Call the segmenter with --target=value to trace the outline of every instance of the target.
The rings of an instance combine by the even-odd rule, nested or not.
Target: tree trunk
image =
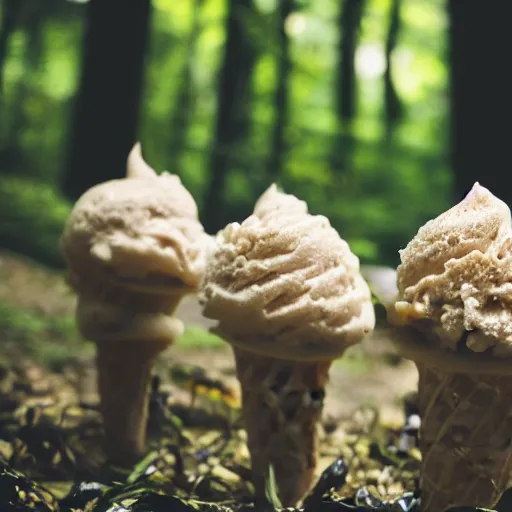
[[[364,7],[364,0],[343,0],[340,10],[339,20],[338,24],[340,32],[338,48],[338,63],[335,81],[335,87],[334,106],[338,119],[337,133],[333,138],[331,154],[331,161],[333,168],[339,171],[346,171],[350,164],[355,143],[351,130],[351,121],[356,117],[357,101],[355,67],[355,55],[358,42],[359,30]],[[331,192],[335,191],[331,188]]]
[[[29,163],[27,156],[23,151],[21,140],[25,129],[30,121],[27,109],[27,102],[31,95],[38,94],[37,89],[40,79],[45,52],[44,45],[44,30],[47,13],[44,7],[40,9],[28,10],[24,12],[24,18],[22,26],[27,36],[23,58],[23,79],[18,82],[11,101],[10,113],[5,120],[5,137],[3,143],[3,149],[0,154],[1,166],[10,172],[22,171],[26,174],[30,174],[33,168]]]
[[[238,148],[246,141],[249,127],[249,113],[251,86],[250,80],[252,75],[256,54],[251,38],[245,29],[243,18],[246,11],[254,11],[252,0],[228,0],[228,11],[226,23],[226,40],[223,60],[220,71],[219,82],[219,92],[216,123],[212,146],[212,154],[210,164],[210,181],[206,191],[203,216],[206,230],[210,232],[214,232],[224,225],[227,219],[225,211],[224,198],[224,190],[227,176],[231,162],[230,153],[233,149]]]
[[[137,126],[144,71],[144,59],[150,23],[150,0],[138,0],[134,2],[121,2],[113,0],[91,0],[88,5],[88,17],[84,44],[81,82],[76,101],[67,165],[63,179],[63,190],[70,199],[75,200],[89,188],[106,180],[124,177],[126,170],[126,160],[129,152],[136,139]]]
[[[364,0],[344,0],[340,11],[339,26],[341,34],[339,41],[339,46],[338,53],[339,59],[337,81],[336,110],[340,119],[345,120],[352,120],[355,116],[357,99],[356,94],[355,60],[355,56],[358,40],[359,31],[364,5]]]
[[[509,184],[510,138],[507,130],[512,114],[509,97],[512,86],[511,74],[508,69],[508,42],[510,37],[506,26],[508,18],[504,10],[507,3],[495,2],[483,9],[479,0],[450,0],[448,5],[450,18],[451,104],[451,161],[455,177],[454,186],[455,201],[460,201],[476,181],[488,188],[511,207],[512,201],[512,190]]]
[[[16,27],[16,23],[18,15],[21,10],[22,4],[21,0],[3,0],[2,11],[1,9],[2,15],[0,26],[0,95],[3,91],[3,75],[5,62],[8,52],[9,42],[10,38]]]
[[[294,0],[282,0],[279,4],[279,53],[277,79],[277,84],[274,101],[275,116],[272,137],[272,142],[269,160],[269,170],[268,174],[273,181],[277,180],[283,168],[283,164],[285,160],[286,152],[285,130],[288,121],[289,107],[288,82],[292,66],[289,49],[290,41],[285,29],[286,20],[292,12],[294,8]]]
[[[393,0],[391,6],[388,32],[385,49],[386,67],[384,75],[384,96],[386,133],[389,138],[397,122],[402,118],[403,112],[402,105],[394,84],[392,76],[392,63],[391,58],[397,42],[400,28],[400,13],[402,0]]]
[[[179,77],[180,82],[171,119],[170,128],[171,135],[169,161],[178,162],[180,156],[186,147],[188,128],[194,102],[193,77],[193,69],[196,57],[196,46],[200,31],[199,14],[200,0],[193,0],[192,27],[186,43],[186,53],[185,62]]]

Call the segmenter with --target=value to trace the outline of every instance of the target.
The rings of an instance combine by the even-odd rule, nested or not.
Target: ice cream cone
[[[78,327],[84,337],[96,343],[98,351],[99,389],[106,434],[106,449],[112,462],[129,466],[144,451],[147,414],[148,387],[151,369],[158,354],[178,338],[184,325],[172,315],[183,296],[197,291],[204,272],[207,249],[212,243],[199,221],[196,203],[178,177],[164,172],[159,175],[142,159],[140,144],[136,144],[128,157],[126,178],[99,184],[87,191],[76,203],[65,227],[61,240],[61,248],[68,267],[68,281],[78,296],[76,316]]]
[[[421,416],[420,445],[422,456],[420,483],[422,512],[442,512],[452,506],[492,508],[507,488],[512,470],[512,290],[511,284],[512,240],[512,218],[508,206],[477,183],[462,202],[425,224],[401,253],[401,263],[397,269],[398,296],[388,306],[388,321],[396,326],[394,338],[401,355],[415,361],[419,371],[418,403]]]
[[[493,507],[506,489],[512,470],[512,412],[509,407],[512,394],[512,376],[491,376],[467,373],[463,374],[441,371],[419,364],[419,406],[422,417],[420,440],[422,455],[422,464],[420,485],[421,491],[422,512],[441,512],[453,506]]]
[[[97,346],[98,387],[101,399],[100,404],[106,438],[109,439],[107,449],[110,459],[124,466],[134,464],[145,451],[146,441],[146,431],[149,390],[152,369],[157,356],[164,347],[158,344],[145,343],[143,353],[140,349],[140,341],[119,343],[101,342]]]
[[[277,495],[284,506],[294,506],[309,489],[317,464],[317,425],[321,414],[324,391],[330,365],[349,347],[359,342],[374,329],[375,319],[369,288],[359,273],[359,261],[325,217],[308,214],[306,203],[271,186],[256,204],[253,214],[241,224],[232,223],[217,235],[217,248],[209,260],[202,286],[201,299],[206,317],[218,320],[218,325],[211,330],[233,346],[238,375],[242,388],[242,405],[252,463],[253,480],[257,499],[265,497],[271,465],[277,486]]]
[[[248,444],[252,461],[253,480],[257,496],[264,495],[266,480],[270,465],[274,468],[279,496],[283,506],[293,506],[309,491],[317,464],[317,429],[323,406],[324,389],[328,379],[328,372],[332,362],[314,362],[294,363],[262,356],[234,347],[237,374],[242,390],[243,414],[248,437]]]
[[[107,443],[106,451],[111,461],[122,466],[131,466],[145,452],[146,438],[147,410],[152,369],[159,354],[174,342],[182,331],[182,322],[171,316],[180,301],[181,296],[159,297],[139,293],[111,288],[103,294],[109,298],[106,302],[80,296],[77,308],[77,323],[84,337],[94,341],[97,347],[98,388],[100,396],[100,405]]]

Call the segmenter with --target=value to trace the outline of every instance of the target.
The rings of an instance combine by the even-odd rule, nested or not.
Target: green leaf
[[[268,504],[275,510],[283,508],[281,503],[278,497],[278,489],[274,469],[271,464],[269,467],[268,475],[266,480],[265,495]]]

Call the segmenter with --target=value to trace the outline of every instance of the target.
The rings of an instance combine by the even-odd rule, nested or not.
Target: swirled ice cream
[[[183,324],[174,314],[183,296],[197,290],[204,272],[210,239],[199,222],[196,204],[177,176],[164,173],[159,176],[143,160],[138,143],[128,157],[127,178],[105,182],[90,189],[76,203],[67,222],[61,241],[61,248],[68,266],[68,280],[78,295],[76,314],[77,326],[84,337],[96,343],[100,408],[103,418],[107,452],[113,463],[129,467],[145,453],[149,390],[152,369],[159,354],[176,341],[183,331]]]
[[[204,272],[206,247],[211,243],[199,221],[196,203],[191,195],[182,184],[179,177],[168,173],[158,174],[142,160],[140,146],[136,145],[129,156],[127,178],[105,182],[90,189],[78,200],[66,225],[61,241],[62,250],[69,267],[70,283],[77,289],[86,288],[99,277],[141,290],[176,287],[197,289]]]
[[[233,344],[254,352],[292,360],[333,359],[340,356],[346,348],[360,341],[362,337],[373,329],[375,320],[369,288],[359,273],[359,260],[331,226],[326,217],[309,214],[305,203],[290,195],[281,193],[273,186],[259,200],[252,215],[241,224],[232,223],[217,235],[218,246],[206,271],[202,292],[205,316],[219,321],[217,332]]]
[[[272,184],[260,197],[257,201],[254,208],[254,215],[262,219],[268,216],[273,215],[279,210],[285,211],[287,215],[297,214],[298,215],[303,215],[308,213],[308,208],[306,202],[297,198],[295,195],[283,193],[276,184]]]
[[[464,200],[421,228],[405,249],[400,252],[401,262],[397,270],[399,297],[390,316],[392,321],[403,324],[414,323],[418,326],[426,322],[436,333],[441,346],[454,351],[466,332],[465,346],[476,353],[490,349],[495,353],[508,352],[512,346],[512,223],[509,207],[485,188],[476,183]]]

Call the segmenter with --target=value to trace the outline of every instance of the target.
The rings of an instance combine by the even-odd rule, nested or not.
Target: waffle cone
[[[145,451],[149,393],[152,368],[159,353],[172,344],[181,333],[183,328],[182,322],[172,316],[182,296],[154,295],[110,286],[106,286],[95,294],[79,294],[76,314],[78,326],[83,336],[95,342],[97,347],[98,389],[100,396],[100,406],[104,424],[107,455],[112,462],[121,466],[131,466]]]
[[[242,389],[243,414],[248,437],[248,445],[251,456],[253,480],[257,497],[264,496],[269,466],[273,466],[280,502],[286,507],[295,505],[310,488],[317,464],[317,428],[322,410],[323,391],[328,379],[328,373],[331,362],[296,363],[260,356],[234,347],[238,378]]]
[[[146,443],[146,431],[148,415],[149,388],[151,380],[151,372],[157,356],[167,346],[160,343],[142,343],[138,341],[128,341],[121,343],[104,341],[97,346],[98,385],[100,396],[100,407],[103,419],[106,441],[106,451],[109,458],[112,462],[121,466],[131,466],[144,454]]]
[[[512,377],[483,375],[476,373],[448,373],[418,363],[419,377],[419,406],[422,419],[420,442],[422,454],[422,464],[420,481],[422,512],[442,512],[452,506],[467,506],[493,508],[507,487],[512,470],[512,411],[510,407],[510,397],[512,393]]]

